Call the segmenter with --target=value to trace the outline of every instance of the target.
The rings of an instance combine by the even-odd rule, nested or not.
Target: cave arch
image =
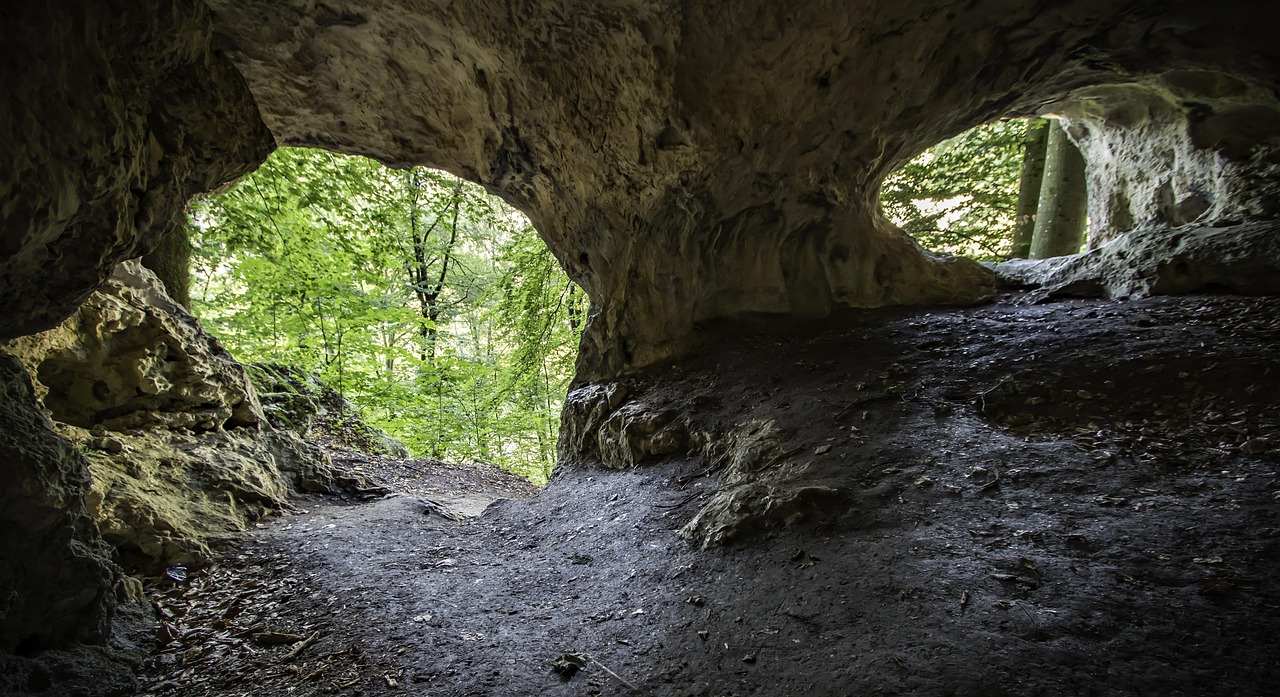
[[[1077,120],[1099,186],[1095,206],[1119,227],[1266,220],[1275,218],[1275,105],[1280,48],[1271,35],[1280,7],[1235,1],[1219,4],[1073,1],[1046,7],[1010,0],[992,0],[958,9],[937,2],[859,3],[578,3],[558,8],[535,0],[454,4],[243,0],[78,2],[13,4],[1,11],[4,101],[0,142],[10,166],[0,177],[0,292],[7,300],[0,339],[54,327],[107,278],[118,263],[152,249],[190,196],[234,180],[261,162],[276,144],[322,146],[391,163],[434,165],[482,183],[527,213],[594,305],[578,368],[580,381],[611,377],[679,355],[693,345],[695,323],[762,312],[820,318],[841,307],[976,302],[992,295],[997,277],[976,264],[927,256],[875,212],[875,193],[883,177],[923,145],[999,116],[1058,111]],[[38,607],[0,632],[0,648],[15,645],[36,624],[48,625],[48,644],[103,636],[111,572],[70,552],[70,540],[95,540],[78,501],[75,458],[49,428],[17,368],[5,367],[6,402],[49,446],[38,453],[6,441],[22,477],[67,483],[26,503],[49,516],[21,552],[88,585],[80,607],[52,618],[43,612],[57,606],[30,576],[9,583]],[[1173,180],[1152,182],[1108,163],[1141,146],[1147,117],[1175,141]],[[1274,229],[1262,226],[1263,258],[1274,262]],[[1162,149],[1138,156],[1168,160]]]
[[[1234,80],[1273,102],[1277,57],[1254,21],[1187,5],[1153,11],[1131,2],[1102,10],[1082,1],[1041,11],[1011,2],[995,2],[966,13],[937,12],[912,4],[835,9],[818,3],[782,12],[756,4],[635,8],[605,4],[545,14],[532,4],[509,12],[493,3],[417,11],[397,4],[283,5],[252,0],[213,0],[206,11],[124,15],[114,37],[100,36],[104,54],[132,55],[142,76],[129,82],[156,115],[134,121],[136,153],[114,160],[153,165],[155,184],[145,198],[121,192],[121,205],[140,212],[111,224],[82,225],[92,205],[18,244],[6,289],[30,299],[21,314],[40,318],[5,327],[8,336],[49,325],[102,276],[112,261],[150,247],[185,196],[236,177],[276,143],[324,147],[397,164],[428,164],[477,180],[530,215],[564,265],[597,304],[580,366],[583,377],[601,377],[653,363],[686,349],[694,322],[758,311],[820,316],[839,306],[976,301],[991,294],[992,276],[973,265],[932,259],[900,240],[874,210],[874,192],[883,177],[924,144],[998,116],[1039,112],[1081,89],[1077,103],[1100,103],[1100,89],[1172,69],[1177,90],[1230,92]],[[1230,119],[1198,119],[1198,141],[1240,150],[1213,134],[1226,131],[1270,138],[1271,122],[1238,105]],[[203,58],[180,69],[148,70],[141,64],[164,61],[123,47],[133,32],[165,36],[171,55],[194,51]],[[63,260],[68,287],[29,294],[33,272],[55,257]],[[14,26],[45,22],[57,36],[63,10],[31,10]],[[110,259],[47,251],[75,239],[88,249],[111,249]],[[1205,48],[1228,37],[1258,48],[1248,57]],[[15,95],[57,117],[60,107],[15,84]],[[883,255],[896,260],[893,274],[884,267],[866,262]],[[10,51],[39,54],[29,36]],[[37,177],[66,177],[66,169],[46,166]],[[83,55],[65,57],[63,69],[89,61]],[[1226,76],[1204,88],[1206,68]],[[199,101],[216,92],[222,113]],[[1113,209],[1124,197],[1098,189]],[[92,191],[72,179],[65,191]]]

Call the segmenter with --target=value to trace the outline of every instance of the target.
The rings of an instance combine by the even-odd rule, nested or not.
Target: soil
[[[699,427],[714,428],[766,417],[785,433],[790,450],[816,462],[824,485],[845,491],[842,506],[725,546],[699,547],[676,534],[718,487],[722,473],[699,457],[671,458],[624,471],[562,466],[539,496],[499,473],[420,462],[362,462],[404,493],[364,503],[316,499],[256,529],[218,566],[149,587],[164,624],[144,677],[146,695],[925,695],[1266,695],[1280,686],[1280,456],[1280,298],[1189,296],[1123,302],[1083,300],[1024,306],[1015,297],[984,308],[850,312],[814,331],[776,327],[721,337],[683,366],[629,378],[629,393],[684,406]]]

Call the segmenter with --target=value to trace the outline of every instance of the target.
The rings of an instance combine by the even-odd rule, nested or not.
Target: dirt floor
[[[824,484],[846,493],[839,509],[732,544],[701,549],[676,534],[718,485],[720,473],[699,457],[677,458],[625,471],[562,467],[540,496],[499,474],[426,463],[361,463],[406,492],[362,504],[317,499],[259,527],[219,565],[182,581],[154,580],[150,593],[163,619],[161,645],[147,662],[144,694],[160,696],[247,695],[1270,695],[1280,689],[1280,457],[1280,299],[1194,296],[1122,302],[1088,300],[961,309],[848,313],[821,333],[763,333],[718,341],[678,371],[636,376],[628,391],[684,405],[707,427],[771,418],[797,452],[820,462]]]

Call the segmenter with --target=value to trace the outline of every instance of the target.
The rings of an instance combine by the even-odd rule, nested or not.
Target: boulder
[[[159,281],[136,261],[121,263],[105,287],[92,295],[68,321],[53,330],[7,342],[3,348],[22,360],[35,380],[36,392],[61,434],[81,450],[91,479],[84,500],[103,537],[130,571],[153,572],[169,564],[204,564],[220,546],[261,516],[284,507],[291,492],[329,492],[341,489],[327,455],[292,431],[272,428],[244,369],[188,312],[166,295]]]
[[[1016,260],[992,266],[1006,286],[1033,289],[1026,299],[1034,301],[1055,297],[1094,297],[1123,298],[1142,297],[1153,294],[1178,294],[1194,292],[1231,292],[1256,295],[1280,293],[1280,224],[1273,222],[1256,222],[1217,227],[1192,225],[1173,230],[1157,229],[1136,230],[1083,253],[1040,260]]]
[[[83,502],[90,483],[88,462],[75,445],[58,434],[37,401],[29,376],[17,359],[0,351],[0,451],[5,476],[0,477],[0,652],[30,653],[85,642],[100,642],[106,638],[121,575]]]

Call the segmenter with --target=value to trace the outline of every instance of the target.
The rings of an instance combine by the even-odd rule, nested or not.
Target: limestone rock
[[[1272,120],[1263,101],[1280,71],[1280,51],[1264,29],[1278,10],[1181,4],[1065,2],[1046,7],[1007,0],[959,8],[923,0],[893,3],[630,3],[468,3],[465,8],[357,0],[323,6],[303,1],[213,0],[215,28],[250,85],[266,122],[281,141],[370,155],[390,163],[437,165],[481,182],[529,214],[558,257],[594,300],[592,318],[582,345],[578,376],[585,380],[612,377],[685,352],[697,323],[764,313],[820,318],[839,308],[915,303],[973,303],[990,296],[993,278],[968,261],[934,257],[921,250],[879,215],[875,193],[885,174],[931,144],[989,119],[1078,106],[1081,121],[1100,133],[1092,157],[1123,161],[1126,152],[1103,153],[1105,144],[1148,154],[1169,168],[1154,189],[1172,183],[1175,221],[1245,209],[1268,199],[1246,190],[1277,175],[1260,164],[1256,178],[1226,165],[1217,153],[1248,152],[1272,138]],[[1121,94],[1075,91],[1126,82],[1161,89],[1169,106],[1140,133]],[[1104,176],[1094,167],[1097,202],[1141,195],[1147,185],[1128,175]],[[1246,86],[1247,98],[1228,95],[1210,104],[1193,74],[1217,71]],[[1191,193],[1209,183],[1223,191],[1210,202]],[[1143,144],[1142,134],[1167,133],[1159,146]],[[1134,203],[1134,221],[1146,221],[1149,209]],[[1215,41],[1249,49],[1214,51]]]
[[[992,295],[994,278],[976,263],[928,255],[879,215],[875,192],[889,171],[933,143],[992,118],[1057,110],[1077,119],[1091,166],[1095,214],[1122,227],[1162,218],[1170,224],[1244,213],[1274,218],[1276,93],[1280,48],[1270,34],[1280,8],[1236,1],[1220,5],[1072,0],[1051,7],[1006,0],[961,7],[925,0],[892,3],[652,2],[622,3],[477,0],[461,6],[392,1],[228,0],[148,6],[77,2],[27,5],[5,24],[6,93],[13,96],[4,139],[12,174],[2,182],[6,260],[0,290],[18,302],[0,336],[51,326],[103,278],[116,260],[151,248],[191,191],[216,187],[256,163],[271,145],[258,113],[276,141],[370,155],[392,164],[436,165],[478,181],[527,213],[594,304],[578,364],[582,380],[612,377],[686,352],[698,323],[765,313],[821,318],[842,307],[978,302]],[[1143,180],[1144,163],[1157,163],[1171,172]]]
[[[266,421],[243,369],[217,341],[203,331],[194,317],[166,296],[155,277],[135,260],[117,266],[106,289],[90,297],[69,322],[53,331],[8,342],[8,350],[26,360],[38,379],[40,397],[55,421],[87,429],[95,427],[112,431],[161,428],[207,431],[219,428],[253,427]]]
[[[625,401],[627,394],[627,387],[620,382],[586,384],[571,389],[566,398],[562,412],[558,451],[558,459],[574,462],[596,462],[601,460],[600,441],[598,435],[602,426]],[[626,466],[615,462],[605,462],[605,466],[618,467]]]
[[[214,549],[263,515],[284,506],[290,491],[335,492],[341,488],[327,455],[292,432],[271,428],[245,371],[187,311],[168,298],[157,278],[134,260],[120,265],[102,290],[92,295],[71,319],[51,331],[6,342],[5,348],[21,358],[36,381],[38,394],[62,433],[86,452],[92,482],[85,501],[104,538],[114,546],[119,559],[134,571],[151,571],[172,563],[201,564],[211,560]]]
[[[772,485],[766,481],[756,481],[719,490],[679,532],[682,536],[700,543],[704,547],[717,544],[728,544],[739,541],[771,528],[796,525],[823,519],[816,517],[842,513],[850,507],[848,493],[834,487],[806,484],[803,471],[785,469],[769,474],[786,477],[780,485]]]
[[[704,546],[732,543],[772,528],[808,523],[845,511],[850,506],[850,492],[812,481],[810,464],[793,452],[783,452],[784,435],[771,422],[752,420],[726,427],[709,427],[688,411],[679,411],[649,390],[626,401],[629,390],[622,382],[586,384],[570,391],[566,402],[558,451],[561,463],[589,463],[613,469],[629,469],[666,457],[701,456],[711,463],[710,469],[721,473],[721,485],[682,528],[680,534]]]
[[[104,539],[114,547],[121,562],[130,570],[155,572],[170,564],[202,565],[214,559],[215,550],[236,538],[250,523],[270,511],[284,506],[289,489],[275,453],[256,432],[244,433],[244,429],[218,430],[196,433],[158,429],[144,429],[110,436],[121,448],[120,453],[86,448],[92,483],[85,502]]]
[[[83,642],[96,642],[105,639],[120,572],[85,508],[84,497],[90,481],[86,461],[70,442],[58,435],[37,402],[28,375],[16,358],[0,352],[0,462],[4,462],[4,475],[0,480],[0,652],[31,652]]]
[[[1058,102],[1044,108],[1065,116],[1069,133],[1086,158],[1089,191],[1090,247],[1097,247],[1129,231],[1175,228],[1195,223],[1207,225],[1222,221],[1272,220],[1280,211],[1280,103],[1273,92],[1257,83],[1215,71],[1176,70],[1152,76],[1141,82],[1100,85],[1075,90]]]
[[[689,434],[674,411],[654,411],[641,404],[628,404],[614,411],[600,426],[597,432],[600,461],[608,466],[623,468],[635,466],[646,459],[656,456],[682,454],[689,447]]]
[[[1187,226],[1171,231],[1156,229],[1134,231],[1084,253],[1042,260],[1016,260],[993,266],[1007,286],[1035,288],[1030,300],[1061,296],[1118,298],[1224,290],[1245,294],[1280,294],[1280,225],[1271,221],[1222,227]]]
[[[599,464],[612,469],[628,469],[664,456],[681,455],[698,446],[698,436],[690,433],[688,418],[670,405],[659,405],[646,400],[627,401],[628,389],[622,381],[581,386],[570,391],[564,408],[558,453],[562,461]]]
[[[237,70],[212,47],[208,11],[203,4],[168,0],[142,4],[117,0],[71,0],[55,3],[9,3],[0,26],[0,93],[0,155],[6,163],[0,178],[0,292],[7,309],[0,317],[0,340],[51,328],[67,317],[111,274],[118,262],[141,254],[178,223],[186,199],[244,174],[263,160],[274,145]]]

